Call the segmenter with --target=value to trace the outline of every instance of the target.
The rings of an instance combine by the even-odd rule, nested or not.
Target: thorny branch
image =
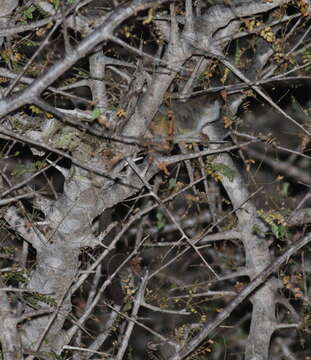
[[[268,188],[252,189],[258,175],[250,170],[254,158],[289,179],[310,186],[308,146],[310,131],[309,123],[279,104],[269,87],[276,84],[310,80],[308,73],[310,62],[307,20],[311,12],[310,1],[231,1],[212,6],[205,1],[135,0],[122,4],[118,1],[51,1],[25,2],[1,0],[0,37],[2,46],[0,75],[4,78],[0,106],[2,151],[7,154],[1,172],[4,179],[22,178],[20,182],[3,183],[1,206],[3,252],[11,236],[21,254],[0,256],[0,326],[1,356],[6,360],[58,355],[80,359],[83,350],[90,350],[85,359],[105,354],[116,359],[145,357],[142,342],[148,344],[146,351],[152,359],[157,352],[167,359],[184,359],[205,350],[208,338],[230,315],[235,322],[234,309],[238,313],[248,297],[252,304],[248,339],[244,340],[227,331],[229,348],[245,352],[245,359],[267,360],[275,351],[271,341],[274,332],[289,325],[291,318],[283,311],[277,316],[280,282],[276,275],[286,261],[291,274],[280,279],[297,300],[310,297],[305,273],[310,270],[309,255],[304,257],[302,273],[305,281],[301,287],[300,265],[288,262],[290,258],[311,241],[306,224],[310,223],[309,191],[296,199],[291,198],[285,181],[279,197],[288,197],[288,207],[293,210],[286,223],[285,215],[275,209],[261,210],[256,201]],[[282,123],[291,124],[299,133],[300,141],[292,146],[256,132],[262,120],[259,113],[256,125],[241,113],[247,99],[262,101],[283,116]],[[52,188],[52,198],[32,187],[35,178],[44,173],[49,184],[53,184],[47,175],[51,170],[63,179],[59,189]],[[32,45],[41,38],[34,51],[19,64],[18,40]],[[308,325],[300,307],[285,300],[295,317],[294,327]],[[61,38],[62,53],[57,59],[48,48],[57,38]],[[215,308],[224,308],[211,320],[207,302],[214,296]],[[293,356],[290,346],[279,337],[277,343],[287,355]],[[34,169],[26,171],[18,167],[31,158],[36,165]],[[37,168],[48,153],[52,153],[52,159],[42,168]],[[23,277],[14,270],[16,262],[25,266]],[[276,258],[282,240],[289,248]],[[224,358],[225,350],[220,350],[213,355],[215,359]],[[251,279],[247,285],[238,281],[243,276]],[[239,293],[229,304],[226,297]],[[295,235],[290,235],[286,227],[291,227]],[[186,100],[184,107],[175,99]],[[26,184],[32,191],[21,189]],[[159,323],[152,315],[159,314]],[[162,343],[153,344],[153,337]],[[196,95],[203,95],[201,103]]]

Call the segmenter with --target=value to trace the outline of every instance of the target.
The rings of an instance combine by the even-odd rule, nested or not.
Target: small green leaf
[[[161,211],[157,211],[156,215],[157,221],[157,225],[156,225],[158,229],[158,230],[162,230],[165,226],[166,224],[166,220],[164,215]]]
[[[171,190],[175,188],[177,183],[176,179],[174,178],[170,178],[169,181],[169,190]]]
[[[60,0],[53,0],[53,5],[55,9],[58,9],[60,5]]]
[[[133,305],[131,301],[127,301],[123,306],[123,307],[122,311],[125,312],[126,312],[132,309]]]
[[[273,234],[277,239],[281,239],[285,237],[287,234],[287,228],[285,226],[281,225],[271,224],[271,230]]]
[[[224,164],[220,163],[212,163],[208,165],[212,170],[219,173],[224,176],[228,178],[230,182],[232,182],[234,178],[235,174],[233,170],[231,168]]]
[[[29,19],[33,19],[33,13],[36,9],[36,7],[32,5],[33,6],[31,6],[25,10],[24,10],[23,14],[25,18]]]
[[[91,114],[91,117],[93,121],[97,119],[101,114],[102,113],[100,109],[97,108],[93,110]]]
[[[285,182],[282,187],[282,190],[281,191],[284,196],[288,196],[289,192],[289,190],[290,184],[287,182]]]

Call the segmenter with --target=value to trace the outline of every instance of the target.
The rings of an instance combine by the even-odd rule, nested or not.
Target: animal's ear
[[[202,133],[206,125],[216,122],[221,119],[222,113],[222,108],[221,101],[217,98],[214,97],[206,100],[204,98],[200,106],[201,107],[197,107],[197,114],[199,125],[199,127]]]

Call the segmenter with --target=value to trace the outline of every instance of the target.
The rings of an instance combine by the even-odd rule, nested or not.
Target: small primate
[[[195,98],[184,103],[178,102],[173,102],[167,106],[168,105],[162,105],[152,122],[150,128],[152,135],[156,137],[161,137],[169,140],[175,143],[180,142],[208,142],[209,138],[209,133],[208,126],[218,121],[220,126],[223,126],[222,117],[222,100],[218,97],[214,97],[200,96],[202,97]],[[214,139],[217,140],[224,140],[222,139]]]

